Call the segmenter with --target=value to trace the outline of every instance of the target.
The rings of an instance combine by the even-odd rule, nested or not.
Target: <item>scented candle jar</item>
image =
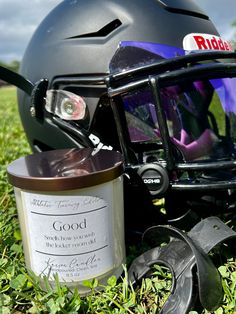
[[[67,149],[44,152],[31,155],[21,158],[11,163],[7,169],[9,181],[14,187],[15,194],[24,250],[26,267],[41,277],[46,276],[53,286],[56,272],[60,282],[72,288],[77,287],[81,295],[88,293],[88,289],[83,285],[83,281],[95,278],[103,285],[111,275],[120,276],[123,270],[122,265],[125,261],[124,222],[123,193],[123,164],[121,154],[114,151],[102,150],[98,151],[87,148],[82,149]]]

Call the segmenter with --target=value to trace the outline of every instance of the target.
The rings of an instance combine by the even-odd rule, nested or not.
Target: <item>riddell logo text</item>
[[[223,40],[219,37],[217,36],[211,36],[213,37],[207,36],[203,36],[199,34],[200,35],[194,35],[193,37],[197,46],[199,50],[215,50],[232,51],[233,49],[231,45],[228,41]]]

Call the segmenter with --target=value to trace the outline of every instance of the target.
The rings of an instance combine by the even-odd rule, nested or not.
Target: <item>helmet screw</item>
[[[36,116],[36,112],[34,107],[30,107],[30,113],[32,117],[35,117]]]
[[[64,104],[64,108],[65,112],[69,115],[72,115],[74,111],[73,103],[72,103],[68,100],[67,101],[66,100]]]

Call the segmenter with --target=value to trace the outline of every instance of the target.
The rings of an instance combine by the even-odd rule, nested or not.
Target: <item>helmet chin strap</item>
[[[151,269],[155,264],[163,264],[169,268],[173,276],[172,290],[170,295],[160,312],[162,314],[172,313],[179,314],[184,314],[189,313],[198,296],[202,306],[208,310],[213,311],[219,307],[223,297],[223,293],[220,276],[216,268],[207,254],[216,246],[228,240],[236,237],[236,233],[226,225],[218,217],[209,217],[195,225],[187,234],[180,230],[171,226],[157,226],[149,228],[144,234],[143,238],[148,243],[152,245],[157,241],[164,237],[170,239],[169,244],[163,247],[158,246],[144,253],[133,261],[129,270],[129,282],[134,285],[139,283],[142,278],[150,276],[152,272]],[[196,284],[198,287],[198,292],[194,288]]]
[[[15,86],[23,91],[28,95],[31,97],[31,115],[37,119],[37,120],[42,121],[43,119],[43,107],[42,105],[44,102],[45,97],[48,86],[48,80],[46,79],[42,79],[38,82],[35,84],[26,79],[21,75],[8,69],[4,67],[0,66],[0,78],[6,82],[10,84]]]
[[[0,78],[6,82],[15,86],[26,92],[30,97],[34,87],[34,84],[17,73],[10,70],[4,67],[0,66]]]

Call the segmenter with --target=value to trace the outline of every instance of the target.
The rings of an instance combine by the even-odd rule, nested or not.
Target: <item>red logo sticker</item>
[[[215,50],[228,51],[232,51],[234,50],[232,46],[229,41],[225,40],[218,36],[214,35],[198,33],[192,33],[187,35],[186,35],[183,40],[183,48],[186,50]]]

